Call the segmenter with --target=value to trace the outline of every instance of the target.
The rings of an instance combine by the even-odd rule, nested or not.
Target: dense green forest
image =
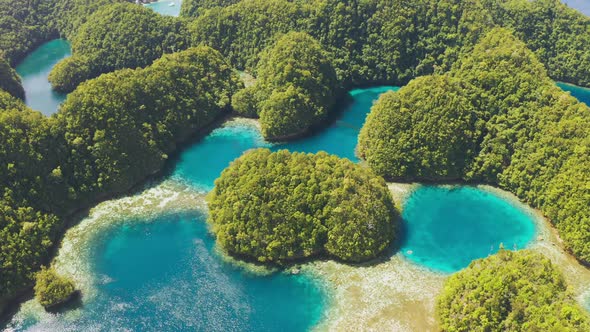
[[[282,37],[270,48],[263,52],[256,71],[257,80],[254,85],[243,90],[236,94],[233,103],[234,109],[240,114],[246,116],[259,116],[263,136],[268,139],[283,139],[304,133],[314,126],[318,125],[324,121],[338,100],[343,94],[338,82],[332,58],[325,52],[317,41],[305,33],[291,32]]]
[[[321,255],[327,255],[344,261],[355,262],[364,261],[375,257],[396,240],[399,218],[385,181],[369,170],[344,159],[321,152],[317,154],[294,153],[284,150],[272,153],[267,149],[258,149],[249,152],[231,163],[215,182],[215,187],[208,197],[210,214],[209,221],[220,245],[230,254],[261,262],[282,262]]]
[[[30,0],[24,1],[0,0],[0,50],[4,52],[9,64],[14,65],[41,43],[61,35],[70,38],[81,24],[86,21],[87,16],[100,7],[110,4],[127,0]]]
[[[190,17],[196,17],[201,13],[209,9],[217,7],[224,7],[238,2],[241,0],[183,0],[181,6],[181,16]]]
[[[49,118],[27,108],[18,99],[0,91],[0,139],[3,143],[0,152],[0,208],[0,302],[32,282],[34,272],[48,257],[49,249],[58,239],[65,217],[73,210],[87,205],[102,197],[127,190],[134,184],[160,169],[176,145],[229,111],[230,98],[241,86],[237,74],[218,52],[208,47],[199,47],[165,56],[144,69],[127,69],[110,73],[84,83],[68,96],[57,115]]]
[[[501,250],[498,254],[474,261],[465,269],[453,275],[446,281],[444,289],[438,300],[437,311],[442,331],[561,331],[590,331],[590,321],[587,315],[572,296],[562,275],[552,264],[549,259],[540,254],[527,250],[523,250],[516,252]]]
[[[382,83],[402,85],[416,76],[447,70],[462,51],[468,51],[482,34],[496,26],[510,27],[535,51],[553,78],[582,85],[588,85],[590,53],[590,19],[556,0],[418,0],[414,1],[398,0],[305,0],[292,2],[277,0],[219,1],[187,1],[181,15],[196,18],[190,27],[195,43],[204,43],[218,49],[240,69],[255,70],[259,54],[283,34],[292,31],[305,31],[318,40],[326,49],[334,54],[340,79],[347,87]],[[195,5],[200,5],[211,10],[195,10]]]
[[[73,56],[64,60],[53,68],[49,78],[54,89],[63,92],[70,92],[83,81],[117,69],[145,67],[166,53],[171,53],[176,50],[182,50],[187,48],[187,39],[182,22],[174,18],[160,15],[148,8],[129,3],[122,3],[103,7],[92,14],[85,23],[81,25],[71,39]]]
[[[556,226],[568,249],[584,263],[590,263],[590,197],[589,192],[590,170],[590,108],[556,87],[532,51],[505,29],[495,29],[486,35],[471,53],[460,59],[448,74],[416,79],[400,90],[383,95],[371,111],[359,137],[359,153],[378,174],[393,180],[462,180],[488,183],[500,186],[540,209]]]

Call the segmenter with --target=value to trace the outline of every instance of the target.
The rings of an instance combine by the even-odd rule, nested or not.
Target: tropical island
[[[590,88],[590,19],[556,0],[423,0],[410,2],[394,0],[344,1],[328,0],[291,1],[275,0],[183,0],[180,17],[163,16],[133,1],[54,0],[29,3],[0,2],[0,210],[0,312],[34,288],[39,303],[47,308],[64,302],[75,292],[75,282],[47,267],[77,214],[107,199],[125,194],[148,179],[161,178],[187,143],[204,136],[230,117],[253,118],[267,142],[289,142],[304,138],[334,122],[348,89],[381,85],[401,85],[401,89],[383,94],[373,106],[359,134],[357,151],[361,164],[323,152],[312,154],[262,149],[246,152],[227,166],[208,195],[208,224],[220,250],[239,260],[284,266],[315,260],[375,264],[405,239],[399,209],[386,182],[487,184],[502,188],[543,213],[556,228],[567,252],[583,265],[590,266],[590,108],[555,85],[555,80]],[[571,294],[558,266],[537,252],[500,250],[497,254],[477,261],[448,278],[437,302],[437,322],[443,331],[490,330],[527,330],[584,331],[590,327],[590,315]],[[70,40],[73,54],[56,64],[48,78],[54,90],[68,95],[56,114],[47,117],[25,105],[27,94],[14,67],[41,43],[60,37]],[[254,77],[252,84],[243,84],[239,70]]]

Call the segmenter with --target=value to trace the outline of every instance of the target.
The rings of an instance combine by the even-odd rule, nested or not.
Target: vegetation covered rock
[[[72,280],[66,277],[59,276],[54,269],[44,267],[36,274],[35,293],[35,297],[41,305],[48,309],[61,305],[68,301],[75,293],[75,286]]]
[[[476,153],[478,134],[475,129],[477,118],[474,106],[466,93],[466,85],[458,79],[447,76],[427,76],[413,80],[398,93],[390,92],[382,95],[371,111],[360,134],[358,152],[380,174],[394,180],[412,181],[417,179],[424,180],[453,180],[460,179],[464,173],[464,169],[470,162]]]
[[[233,162],[215,182],[215,187],[208,198],[210,213],[209,221],[220,245],[230,254],[262,262],[281,262],[325,255],[349,262],[361,262],[375,257],[385,250],[397,237],[398,214],[384,181],[369,170],[344,159],[321,152],[317,154],[291,153],[285,150],[273,153],[266,149],[258,149],[247,153]]]
[[[238,94],[234,108],[237,112],[246,116],[254,116],[255,112],[259,114],[262,133],[265,138],[274,140],[286,138],[304,133],[325,119],[342,93],[332,63],[332,58],[325,52],[317,41],[305,33],[291,32],[279,39],[273,47],[262,53],[257,69],[257,79],[255,85],[246,89]]]
[[[24,90],[22,86],[20,78],[15,71],[6,60],[2,52],[0,52],[0,90],[3,90],[9,93],[13,96],[17,98],[24,99],[25,95]]]
[[[501,250],[498,254],[472,262],[469,267],[451,276],[446,282],[437,304],[437,314],[443,331],[590,331],[590,320],[587,313],[579,306],[569,291],[562,275],[546,257],[532,251],[524,250],[516,252]]]
[[[183,30],[183,23],[174,18],[160,15],[148,8],[129,3],[121,3],[102,7],[88,17],[87,21],[78,28],[72,38],[72,58],[65,59],[53,69],[50,77],[54,89],[61,92],[69,92],[83,81],[118,69],[144,67],[150,64],[164,54],[188,48]]]

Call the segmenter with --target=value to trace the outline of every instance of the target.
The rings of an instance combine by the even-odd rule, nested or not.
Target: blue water
[[[406,228],[406,236],[401,251],[408,259],[437,271],[449,273],[457,271],[469,265],[472,260],[485,257],[498,251],[501,243],[507,249],[523,249],[533,238],[536,231],[532,217],[520,208],[489,192],[470,187],[443,187],[423,186],[414,191],[404,205],[402,215]]]
[[[570,84],[559,82],[555,83],[563,90],[571,93],[571,95],[587,105],[590,105],[590,89]]]
[[[52,90],[48,80],[48,76],[52,68],[61,60],[71,55],[71,50],[69,42],[63,39],[57,39],[43,44],[36,49],[25,58],[16,68],[17,73],[22,77],[22,84],[25,91],[25,103],[32,109],[40,111],[47,116],[57,112],[59,106],[65,99],[66,95],[57,93]]]
[[[357,144],[359,132],[372,105],[379,95],[387,91],[396,91],[398,87],[383,86],[374,88],[354,90],[350,92],[352,101],[343,111],[335,122],[327,128],[312,136],[286,143],[272,144],[265,142],[260,133],[255,127],[241,124],[231,125],[216,129],[201,142],[193,145],[184,151],[179,158],[172,176],[177,179],[185,181],[202,190],[208,191],[213,188],[214,182],[224,168],[228,166],[231,161],[243,154],[247,150],[260,147],[266,147],[272,150],[287,149],[292,151],[313,152],[323,151],[356,161],[355,148]]]
[[[151,9],[160,14],[170,16],[179,16],[182,2],[182,0],[159,0],[159,1],[144,5]]]
[[[89,302],[85,303],[80,315],[58,316],[54,319],[36,323],[32,320],[24,323],[26,327],[40,331],[278,331],[304,331],[315,325],[321,317],[325,298],[319,285],[307,277],[282,273],[269,276],[255,276],[221,260],[214,249],[214,240],[207,231],[205,224],[205,216],[195,214],[177,215],[160,216],[151,222],[139,221],[112,228],[91,243],[90,248],[95,254],[92,261],[98,295]]]

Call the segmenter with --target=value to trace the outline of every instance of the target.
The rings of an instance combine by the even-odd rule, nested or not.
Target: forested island
[[[328,123],[347,89],[382,84],[406,85],[398,92],[384,94],[373,108],[359,136],[358,154],[367,164],[361,165],[323,153],[313,155],[255,150],[237,159],[222,173],[209,197],[210,223],[220,246],[236,257],[266,263],[282,263],[323,256],[357,264],[380,256],[399,236],[398,213],[384,181],[408,181],[484,183],[502,187],[543,212],[556,227],[567,248],[582,264],[590,265],[590,109],[554,85],[555,80],[590,87],[590,19],[555,0],[374,0],[362,1],[316,0],[183,0],[181,18],[161,16],[140,5],[122,0],[59,0],[20,2],[0,0],[0,305],[0,309],[34,285],[39,298],[48,307],[69,297],[76,286],[40,266],[48,264],[74,212],[125,191],[161,171],[182,143],[229,115],[257,118],[266,140],[292,140]],[[575,303],[558,271],[542,256],[527,252],[499,252],[450,277],[438,303],[442,330],[463,331],[476,324],[493,330],[586,330],[590,324],[586,313]],[[57,64],[48,78],[56,91],[70,93],[56,114],[48,118],[24,105],[25,92],[13,67],[40,43],[62,36],[72,42],[73,56]],[[500,300],[493,291],[468,288],[494,286],[501,275],[511,276],[510,293]],[[257,80],[248,88],[240,81],[237,70],[250,72]],[[539,289],[545,290],[533,299],[525,298]],[[545,305],[529,310],[532,303]]]

